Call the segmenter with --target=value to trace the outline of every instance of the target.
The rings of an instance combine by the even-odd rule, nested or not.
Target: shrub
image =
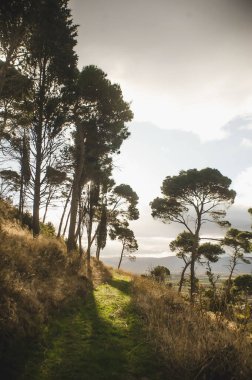
[[[238,291],[243,291],[247,293],[247,294],[251,294],[252,292],[252,275],[246,274],[245,275],[241,275],[236,277],[233,282],[235,287],[236,287]]]
[[[51,222],[45,223],[47,224],[40,222],[40,228],[41,234],[48,237],[52,237],[55,236],[55,228]]]
[[[167,267],[161,266],[156,266],[155,268],[150,271],[151,278],[152,276],[156,281],[161,282],[165,282],[168,278],[170,275],[170,271]]]

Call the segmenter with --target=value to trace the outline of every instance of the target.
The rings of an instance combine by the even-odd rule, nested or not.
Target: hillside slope
[[[130,277],[117,272],[107,283],[99,285],[94,291],[83,295],[71,310],[57,317],[44,332],[44,344],[34,349],[21,379],[42,380],[56,379],[69,380],[96,380],[108,379],[120,380],[146,379],[159,380],[168,378],[168,373],[153,350],[151,343],[147,341],[142,322],[131,302],[130,289]]]

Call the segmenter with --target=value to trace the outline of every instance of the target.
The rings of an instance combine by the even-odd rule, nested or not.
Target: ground
[[[77,301],[70,310],[54,319],[43,333],[43,339],[39,346],[32,347],[27,364],[21,379],[26,380],[117,380],[154,380],[169,379],[166,369],[160,360],[158,354],[154,351],[151,343],[144,329],[144,321],[137,313],[131,300],[131,277],[124,274],[114,273],[113,277],[107,283],[100,285]]]

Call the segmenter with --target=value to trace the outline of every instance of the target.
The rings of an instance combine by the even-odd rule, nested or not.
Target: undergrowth
[[[41,237],[34,239],[29,231],[22,228],[15,222],[6,222],[0,225],[0,349],[0,364],[2,369],[11,365],[15,349],[22,341],[33,338],[40,333],[41,328],[54,313],[68,305],[76,295],[83,293],[86,285],[84,277],[79,274],[79,257],[74,255],[67,256],[64,243],[54,238]]]
[[[171,379],[197,379],[214,380],[218,379],[225,380],[235,379],[240,380],[252,379],[252,343],[246,332],[238,328],[231,328],[224,318],[211,318],[211,315],[204,311],[187,303],[176,293],[173,290],[146,278],[135,277],[133,284],[133,299],[136,307],[144,319],[147,332],[154,346],[170,368]]]
[[[109,271],[99,263],[94,261],[93,271],[95,276],[100,278],[99,283],[88,292],[87,296],[75,300],[75,305],[59,315],[48,324],[48,329],[44,331],[44,343],[39,347],[34,348],[20,380],[161,380],[170,379],[169,374],[162,362],[156,355],[151,343],[147,341],[143,328],[142,320],[136,312],[131,301],[131,277],[121,272]],[[106,283],[101,283],[102,276]]]

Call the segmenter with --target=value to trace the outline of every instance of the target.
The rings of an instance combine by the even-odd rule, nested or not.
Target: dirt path
[[[38,349],[33,352],[22,379],[42,380],[86,380],[129,380],[133,379],[144,380],[164,380],[169,378],[165,373],[164,366],[160,363],[157,355],[152,351],[151,342],[147,342],[143,327],[143,322],[136,312],[131,302],[130,289],[130,277],[117,274],[106,284],[100,285],[84,300],[80,300],[72,310],[61,316],[51,324],[45,333],[44,342]]]

